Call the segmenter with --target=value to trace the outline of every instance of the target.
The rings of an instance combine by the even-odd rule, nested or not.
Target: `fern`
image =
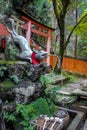
[[[14,82],[14,83],[18,84],[19,83],[19,79],[17,75],[12,75],[11,77],[10,75],[10,80],[11,78]]]
[[[30,125],[29,122],[34,119],[38,116],[43,114],[46,115],[50,116],[51,115],[57,110],[57,107],[52,103],[53,102],[49,99],[40,98],[38,99],[35,101],[34,101],[28,105],[19,104],[17,105],[16,110],[14,113],[8,114],[10,113],[5,113],[4,115],[6,120],[12,121],[13,124],[18,126],[15,127],[18,127],[20,129],[21,126],[23,126],[24,130],[35,130],[35,127]]]

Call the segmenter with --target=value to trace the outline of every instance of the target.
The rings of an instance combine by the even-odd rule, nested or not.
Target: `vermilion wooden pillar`
[[[47,51],[49,55],[50,53],[50,49],[51,37],[51,31],[49,29],[48,33],[47,46]],[[50,63],[50,56],[48,56],[47,59],[47,64],[49,67]]]
[[[1,41],[1,47],[4,48],[5,48],[5,39],[4,37]]]
[[[26,38],[29,44],[30,44],[31,31],[31,21],[28,21],[27,25]]]

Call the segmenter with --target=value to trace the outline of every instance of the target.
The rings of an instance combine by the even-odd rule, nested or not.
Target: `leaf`
[[[29,124],[29,120],[28,123],[26,120],[22,120],[24,121],[20,122],[20,125],[23,125],[25,127],[26,126],[27,128]]]
[[[8,112],[4,112],[4,118],[8,121],[15,121],[16,119],[15,114],[14,113],[10,114]]]
[[[20,82],[19,81],[19,79],[17,75],[13,75],[9,77],[16,83]]]
[[[0,71],[0,77],[3,77],[4,76],[4,72],[2,71]]]
[[[0,68],[3,70],[7,70],[7,67],[3,66]]]

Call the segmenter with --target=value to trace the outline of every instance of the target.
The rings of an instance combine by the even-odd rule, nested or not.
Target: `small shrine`
[[[47,26],[39,22],[32,18],[27,14],[26,15],[26,11],[25,13],[21,8],[18,8],[17,11],[20,12],[21,16],[21,17],[23,20],[23,21],[27,22],[25,24],[21,25],[21,29],[22,27],[26,32],[26,38],[30,44],[31,40],[31,33],[36,33],[34,34],[39,35],[45,37],[47,40],[46,46],[46,50],[48,53],[49,55],[50,53],[51,44],[52,32],[56,29]],[[47,65],[50,65],[50,58],[48,55],[47,61]]]

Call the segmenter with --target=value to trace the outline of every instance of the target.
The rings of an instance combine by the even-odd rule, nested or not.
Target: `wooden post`
[[[0,130],[5,130],[5,126],[3,113],[3,109],[2,100],[0,98]]]
[[[50,46],[51,38],[51,34],[50,29],[48,33],[47,46],[47,51],[49,55],[50,53]],[[50,57],[48,55],[47,62],[48,67],[50,64]]]
[[[26,38],[29,44],[30,44],[31,31],[31,21],[28,21],[28,29],[26,33]]]

